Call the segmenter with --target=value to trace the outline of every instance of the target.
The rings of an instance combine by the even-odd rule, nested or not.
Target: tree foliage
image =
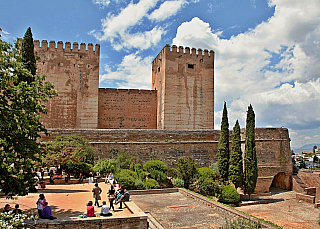
[[[256,186],[258,175],[257,157],[256,153],[255,134],[255,115],[251,103],[249,107],[248,107],[246,123],[246,129],[245,150],[245,192],[249,194],[249,197],[254,191]]]
[[[148,171],[150,174],[153,170],[157,170],[160,171],[164,173],[168,170],[168,168],[166,164],[160,160],[153,160],[146,162],[143,166],[144,170]]]
[[[226,203],[235,203],[240,201],[240,195],[237,191],[233,186],[224,186],[222,192],[219,196],[219,202]]]
[[[87,140],[80,136],[70,135],[59,135],[55,140],[50,142],[44,143],[44,150],[45,154],[42,161],[43,165],[48,166],[60,166],[60,168],[72,173],[76,173],[80,172],[87,173],[90,168],[87,164],[93,165],[94,159],[94,152],[90,144]]]
[[[31,30],[31,28],[29,27],[26,32],[22,41],[21,50],[21,61],[22,61],[25,68],[29,70],[32,76],[21,75],[19,75],[19,79],[20,81],[24,81],[28,83],[32,82],[34,79],[34,77],[33,76],[36,75],[36,61],[34,51],[34,47],[33,36]]]
[[[197,167],[196,163],[194,159],[190,157],[185,157],[187,158],[179,158],[178,161],[177,168],[178,178],[182,179],[184,182],[184,187],[188,189],[191,183],[197,175],[198,171],[197,172]]]
[[[38,140],[41,132],[47,135],[47,130],[40,120],[41,114],[48,112],[43,103],[54,96],[55,92],[51,83],[45,81],[45,76],[32,75],[29,70],[25,68],[18,50],[19,44],[16,43],[16,48],[13,48],[11,44],[5,42],[0,39],[0,159],[1,163],[0,168],[0,172],[1,188],[4,193],[10,193],[24,195],[31,191],[35,191],[33,178],[35,174],[33,170],[34,163],[39,162],[42,149]],[[27,78],[33,77],[33,81],[29,83],[19,80],[19,75]]]
[[[220,177],[223,182],[228,182],[229,161],[229,129],[228,116],[227,111],[226,102],[224,102],[224,106],[222,119],[221,124],[221,133],[219,141],[218,152],[218,166],[220,174]]]
[[[238,120],[237,120],[235,125],[233,129],[232,140],[232,147],[230,155],[229,176],[229,181],[233,183],[234,184],[236,188],[241,187],[243,184],[243,161],[241,148],[241,144],[240,127]]]

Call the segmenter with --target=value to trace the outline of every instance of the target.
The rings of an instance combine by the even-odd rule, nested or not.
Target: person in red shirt
[[[87,217],[95,217],[94,210],[93,202],[91,201],[89,201],[87,205],[87,215],[86,213]]]

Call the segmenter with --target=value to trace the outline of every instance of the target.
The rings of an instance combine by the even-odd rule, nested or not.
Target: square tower
[[[166,45],[152,62],[152,89],[157,90],[157,129],[187,130],[214,129],[214,51],[203,50],[192,48],[190,54],[190,48],[186,46],[185,50],[181,45],[177,51],[177,46],[173,45],[171,50],[170,45]]]

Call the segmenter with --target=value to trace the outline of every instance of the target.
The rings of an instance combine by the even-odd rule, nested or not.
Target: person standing
[[[37,205],[38,212],[39,216],[39,218],[42,218],[42,213],[44,206],[44,204],[46,201],[44,194],[40,194],[39,197],[39,198],[36,203]]]
[[[91,183],[94,183],[94,180],[92,172],[90,172],[88,178],[89,178],[88,181],[89,185]]]
[[[101,200],[101,196],[100,194],[102,193],[102,189],[98,186],[98,183],[96,183],[95,186],[92,191],[93,193],[93,198],[95,198],[95,204],[93,205],[100,207],[99,204],[99,200]]]
[[[80,173],[79,176],[79,182],[77,183],[81,184],[82,183],[84,178],[82,173]]]
[[[112,208],[114,212],[115,211],[113,201],[114,203],[115,197],[115,190],[113,186],[111,184],[109,191],[108,191],[109,207],[110,211]]]
[[[70,179],[70,173],[66,173],[65,178],[65,184],[68,184],[68,182]]]

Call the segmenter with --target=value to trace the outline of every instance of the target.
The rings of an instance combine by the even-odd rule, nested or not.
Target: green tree
[[[43,165],[50,166],[60,166],[60,168],[72,173],[76,173],[81,172],[85,173],[90,172],[86,170],[91,169],[94,162],[94,158],[95,154],[88,140],[87,140],[80,136],[70,135],[59,135],[54,141],[43,143],[44,147],[45,154],[42,161]]]
[[[229,177],[229,181],[233,183],[234,184],[236,188],[241,187],[243,184],[243,161],[241,148],[241,144],[240,127],[238,120],[237,120],[235,125],[233,129],[232,140],[232,147],[230,155]]]
[[[197,175],[197,167],[196,163],[194,159],[190,157],[185,157],[187,158],[179,158],[178,161],[177,168],[178,178],[182,179],[184,182],[184,187],[188,189],[190,184],[194,179]]]
[[[222,119],[221,124],[221,133],[219,141],[218,152],[218,166],[220,174],[220,177],[223,182],[228,182],[229,161],[229,129],[228,116],[227,111],[226,102],[224,102],[224,106]]]
[[[38,140],[41,132],[47,135],[47,130],[40,120],[41,114],[45,114],[47,110],[43,104],[47,100],[55,95],[52,84],[45,82],[45,76],[33,76],[28,69],[25,68],[17,48],[13,48],[12,45],[0,39],[0,162],[0,186],[3,192],[7,194],[10,193],[15,194],[24,195],[35,190],[33,178],[35,174],[33,170],[34,163],[39,162],[42,151],[41,145]],[[19,75],[27,78],[32,77],[35,79],[29,84],[19,80]],[[16,47],[20,46],[16,42]]]
[[[249,198],[251,195],[254,191],[256,186],[258,175],[257,157],[256,153],[255,134],[255,115],[251,103],[249,107],[248,107],[246,123],[246,129],[245,150],[245,192],[249,194]]]
[[[19,75],[19,79],[20,81],[24,81],[28,83],[32,82],[34,79],[34,75],[36,75],[36,61],[34,51],[34,47],[33,36],[31,30],[31,28],[29,27],[26,32],[23,39],[22,38],[21,53],[21,61],[23,62],[23,66],[30,71],[30,72],[32,76],[28,75],[28,76],[21,74],[23,75]]]

